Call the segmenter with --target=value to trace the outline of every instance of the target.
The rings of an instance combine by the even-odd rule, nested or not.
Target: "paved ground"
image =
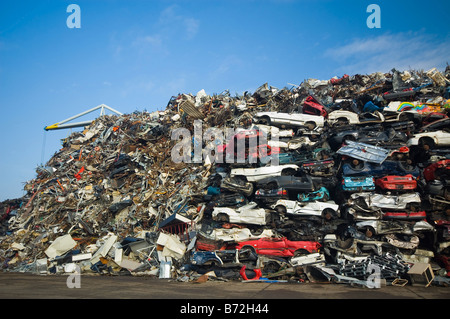
[[[68,288],[67,283],[69,277],[65,275],[36,275],[25,273],[0,273],[0,298],[43,299],[136,299],[252,299],[394,299],[450,299],[450,287],[420,287],[408,285],[403,287],[385,286],[378,289],[372,289],[361,287],[353,287],[346,284],[319,283],[273,283],[228,281],[230,282],[208,281],[203,283],[179,282],[151,277],[115,276],[102,276],[80,275],[79,288]],[[73,284],[78,283],[72,279]]]
[[[313,309],[321,315],[332,314],[344,309],[354,309],[354,300],[367,311],[371,313],[380,309],[380,302],[389,301],[389,313],[404,316],[407,312],[412,314],[423,305],[416,305],[417,301],[434,299],[440,302],[436,306],[442,309],[445,299],[450,299],[450,287],[417,287],[409,285],[403,287],[387,286],[376,289],[353,287],[346,284],[319,283],[273,283],[228,281],[230,282],[208,281],[203,283],[179,282],[152,277],[112,276],[101,276],[81,275],[78,282],[74,280],[70,281],[73,285],[79,283],[79,288],[69,288],[67,284],[69,275],[36,275],[24,273],[7,273],[0,273],[0,298],[5,306],[5,299],[38,299],[35,304],[19,301],[20,306],[14,305],[14,309],[25,315],[26,311],[34,316],[37,310],[60,314],[65,316],[73,311],[77,314],[82,313],[91,317],[96,313],[103,317],[105,311],[109,314],[124,310],[130,314],[146,313],[150,314],[163,309],[164,318],[204,317],[215,318],[233,318],[237,316],[275,318],[292,315],[292,309]],[[93,307],[74,307],[69,302],[74,299],[87,301],[94,300]],[[131,301],[131,306],[123,302],[124,299]],[[123,300],[118,303],[111,302],[111,299]],[[409,301],[408,306],[401,299]]]

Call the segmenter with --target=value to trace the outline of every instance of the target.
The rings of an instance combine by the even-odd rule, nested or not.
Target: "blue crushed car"
[[[212,251],[194,251],[191,257],[191,264],[198,266],[203,266],[207,265],[214,266],[214,265],[219,266],[223,265],[223,262],[219,256],[217,256],[216,252]]]
[[[400,161],[389,160],[385,160],[382,164],[368,163],[369,162],[360,161],[360,165],[356,166],[356,167],[349,163],[343,164],[342,168],[342,172],[344,176],[371,176],[376,178],[381,177],[388,175],[398,175],[402,176],[411,174],[415,177],[420,177],[420,168],[415,165],[409,165]]]
[[[373,191],[375,190],[375,182],[373,177],[371,176],[344,176],[342,182],[342,189],[347,192]]]
[[[298,194],[298,201],[303,202],[323,201],[328,201],[330,197],[329,191],[325,187],[321,187],[319,190],[309,193],[302,193]]]

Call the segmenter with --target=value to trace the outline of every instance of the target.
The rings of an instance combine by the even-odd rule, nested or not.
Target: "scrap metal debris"
[[[412,70],[337,77],[327,80],[308,79],[299,85],[280,89],[264,84],[254,92],[232,97],[228,91],[210,96],[202,90],[195,94],[181,94],[172,97],[164,111],[100,116],[82,131],[71,134],[46,164],[36,168],[36,177],[25,184],[26,196],[0,203],[0,257],[2,270],[51,274],[64,274],[78,271],[83,274],[148,276],[194,283],[235,280],[273,282],[306,282],[329,281],[375,288],[373,277],[387,285],[421,284],[425,285],[448,283],[450,268],[448,260],[450,243],[450,121],[450,66],[443,73],[434,68],[426,72]],[[172,151],[179,142],[185,151],[182,161],[173,162]],[[181,141],[171,135],[177,129],[190,133],[193,138]],[[242,161],[229,161],[230,157],[241,156]],[[225,134],[227,128],[234,130],[232,135]],[[198,129],[209,134],[195,135]]]

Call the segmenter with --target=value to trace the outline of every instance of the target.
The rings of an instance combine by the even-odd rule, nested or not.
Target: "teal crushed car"
[[[344,176],[342,182],[342,187],[343,191],[350,192],[370,191],[374,191],[375,189],[375,181],[373,177],[371,176]]]
[[[321,187],[319,190],[309,193],[302,193],[298,194],[298,201],[303,202],[323,201],[328,201],[330,197],[329,191],[325,187]]]

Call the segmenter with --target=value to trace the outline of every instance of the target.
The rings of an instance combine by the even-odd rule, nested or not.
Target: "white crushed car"
[[[333,125],[338,124],[342,125],[346,125],[351,124],[349,125],[359,124],[359,117],[357,113],[349,111],[343,110],[337,110],[329,113],[328,116],[327,120],[328,124]]]
[[[230,173],[230,177],[240,177],[245,180],[249,182],[256,182],[268,177],[280,176],[285,175],[292,175],[300,168],[296,165],[288,164],[286,165],[272,165],[263,167],[253,168],[236,168],[232,169]]]
[[[254,115],[257,123],[268,125],[283,125],[287,127],[294,127],[303,126],[307,127],[311,130],[317,127],[323,127],[325,120],[323,116],[319,116],[299,113],[292,113],[270,112],[259,112]]]
[[[365,192],[360,193],[355,193],[350,196],[348,203],[350,207],[354,204],[361,206],[362,203],[366,208],[381,209],[402,210],[406,209],[409,210],[413,210],[421,204],[420,194],[416,192],[410,193],[406,193],[399,195],[393,195]]]
[[[272,229],[264,229],[261,231],[256,232],[249,229],[250,228],[244,227],[246,228],[215,228],[207,234],[202,231],[199,232],[202,236],[211,240],[228,242],[231,241],[237,242],[241,241],[245,241],[259,238],[268,237],[272,237],[275,235]]]
[[[247,204],[238,208],[222,207],[216,207],[213,209],[212,216],[213,219],[219,221],[231,223],[240,223],[256,225],[266,225],[269,218],[269,215],[264,208],[259,208],[255,202],[251,202]]]
[[[300,149],[304,146],[308,146],[315,145],[317,142],[311,140],[309,137],[305,136],[300,136],[302,137],[293,138],[289,141],[288,142],[280,141],[269,140],[267,144],[271,147],[277,147],[292,150]]]
[[[360,230],[365,230],[366,237],[371,237],[374,235],[380,235],[400,233],[403,234],[409,234],[411,235],[417,232],[428,231],[434,231],[434,227],[426,221],[419,221],[413,224],[409,224],[405,223],[389,221],[377,220],[373,220],[371,221],[362,221],[355,224],[356,228]]]
[[[309,202],[301,202],[290,200],[278,200],[271,208],[275,210],[281,214],[287,214],[301,216],[319,216],[328,219],[335,217],[339,217],[339,205],[333,201],[323,202],[319,201]]]
[[[413,146],[421,146],[425,149],[430,149],[436,146],[450,146],[450,132],[440,130],[438,131],[427,132],[415,134],[414,133],[413,137],[408,140],[406,144],[408,147]]]
[[[287,129],[283,130],[275,126],[271,126],[260,124],[256,124],[258,125],[253,125],[252,130],[259,130],[263,132],[268,136],[266,137],[271,137],[272,135],[280,137],[293,137],[295,134],[293,130],[291,129]]]

